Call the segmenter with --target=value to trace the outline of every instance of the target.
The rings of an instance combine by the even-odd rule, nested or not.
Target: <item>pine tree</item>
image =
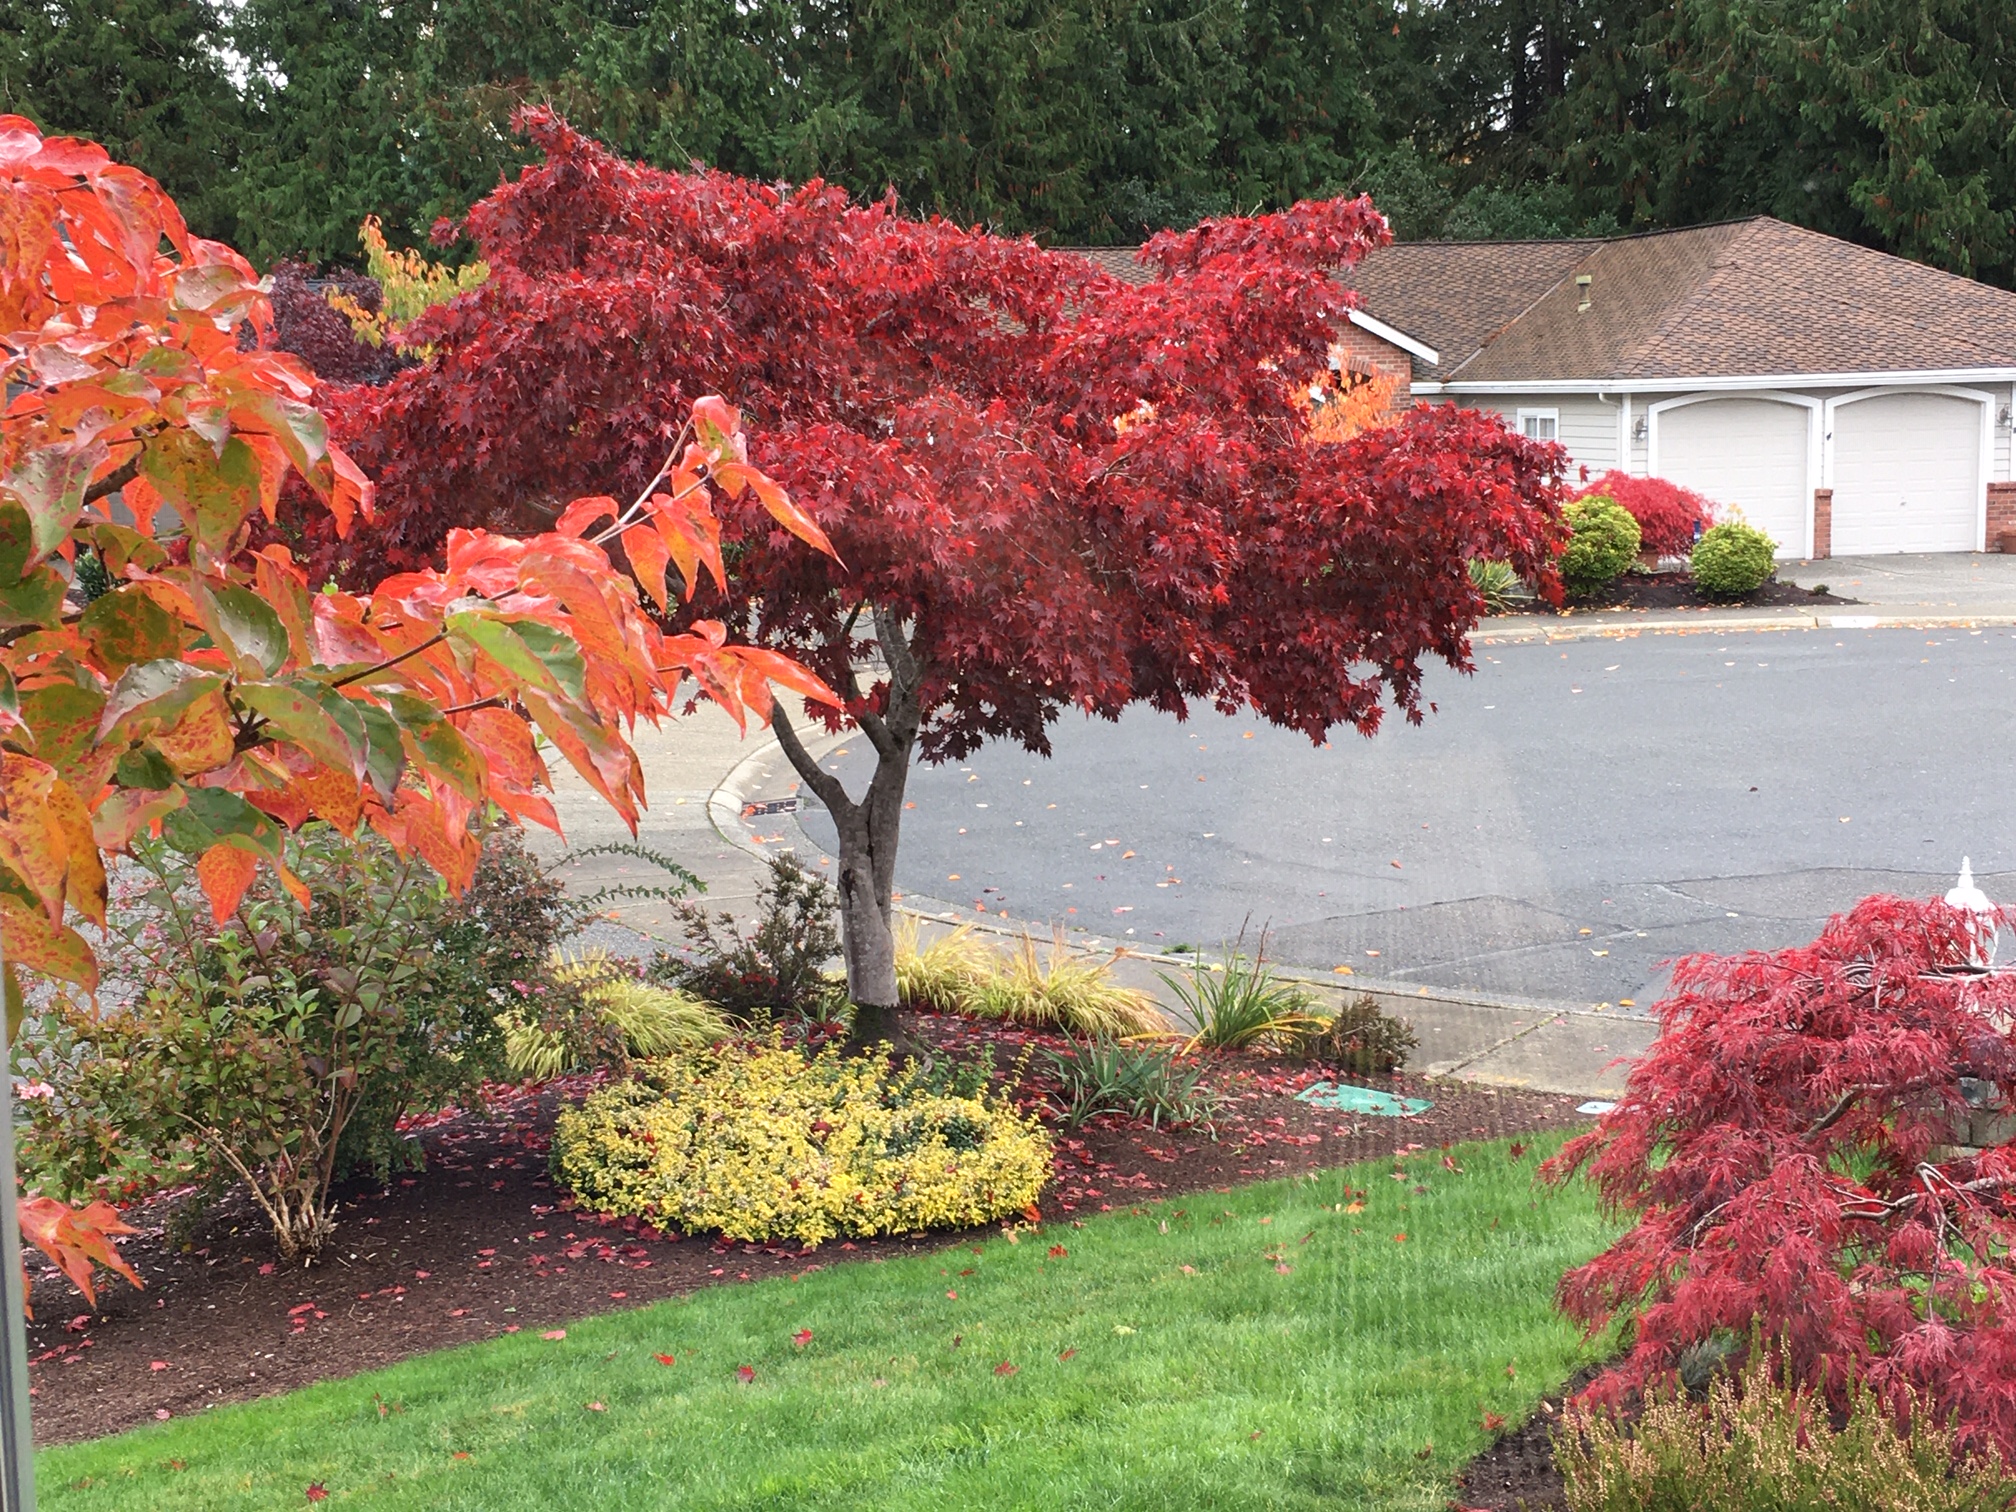
[[[159,180],[177,200],[193,231],[229,241],[236,230],[229,182],[243,110],[223,64],[224,24],[214,0],[0,0],[0,111],[25,115],[48,133],[87,137]]]

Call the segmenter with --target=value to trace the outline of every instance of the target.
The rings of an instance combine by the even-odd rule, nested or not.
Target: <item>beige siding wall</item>
[[[1508,427],[1517,428],[1519,410],[1558,410],[1558,438],[1578,470],[1586,467],[1590,479],[1617,466],[1618,402],[1614,399],[1607,402],[1588,394],[1510,396],[1476,401],[1480,407],[1501,413]]]

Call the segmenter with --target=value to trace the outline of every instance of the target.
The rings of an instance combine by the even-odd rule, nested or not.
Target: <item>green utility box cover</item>
[[[1377,1089],[1321,1081],[1296,1094],[1296,1098],[1312,1105],[1351,1113],[1403,1117],[1422,1113],[1433,1106],[1431,1101],[1399,1097]]]

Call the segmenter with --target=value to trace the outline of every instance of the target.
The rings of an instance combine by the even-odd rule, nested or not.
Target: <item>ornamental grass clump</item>
[[[499,1016],[507,1067],[514,1078],[546,1080],[582,1065],[604,1062],[626,1065],[631,1058],[650,1058],[713,1043],[731,1034],[731,1023],[717,1008],[680,991],[641,980],[627,965],[597,949],[573,955],[555,953],[548,970],[556,991],[543,1013],[529,1003]]]
[[[1112,981],[1113,957],[1102,960],[1076,953],[1061,935],[1054,937],[1046,956],[1026,933],[1006,956],[983,943],[966,925],[924,946],[914,921],[898,929],[896,970],[903,1003],[930,1011],[959,1013],[1031,1027],[1052,1029],[1083,1038],[1116,1038],[1166,1032],[1168,1025],[1150,993]]]
[[[673,1227],[749,1241],[788,1239],[810,1247],[831,1238],[967,1227],[1018,1214],[1034,1202],[1050,1172],[1051,1141],[1034,1118],[1021,1116],[1005,1099],[944,1095],[874,1056],[846,1058],[836,1046],[810,1057],[777,1040],[685,1053],[646,1064],[635,1077],[594,1094],[555,1122],[553,1173],[586,1207]]]
[[[2016,1485],[1993,1450],[1973,1459],[1959,1458],[1954,1433],[1924,1413],[1904,1427],[1865,1390],[1852,1390],[1838,1426],[1823,1399],[1802,1388],[1787,1389],[1773,1380],[1768,1355],[1759,1349],[1737,1379],[1720,1372],[1707,1384],[1704,1401],[1695,1401],[1681,1384],[1649,1390],[1638,1418],[1627,1426],[1615,1414],[1571,1403],[1553,1442],[1571,1512],[2000,1512],[2016,1503]]]

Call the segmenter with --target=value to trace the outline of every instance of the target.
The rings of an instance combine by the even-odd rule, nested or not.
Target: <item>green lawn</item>
[[[411,1360],[397,1367],[38,1456],[41,1503],[50,1509],[265,1509],[303,1506],[310,1482],[326,1485],[329,1506],[456,1509],[875,1508],[1443,1509],[1451,1472],[1485,1444],[1484,1411],[1517,1421],[1592,1352],[1550,1309],[1555,1279],[1610,1236],[1584,1188],[1551,1195],[1533,1186],[1533,1168],[1557,1137],[1512,1160],[1504,1141],[1458,1147],[1454,1173],[1433,1150],[1407,1160],[1408,1182],[1392,1180],[1393,1163],[1140,1205],[1068,1227],[885,1263],[844,1264],[800,1279],[710,1288],[690,1298],[568,1325],[561,1342],[526,1333]]]

